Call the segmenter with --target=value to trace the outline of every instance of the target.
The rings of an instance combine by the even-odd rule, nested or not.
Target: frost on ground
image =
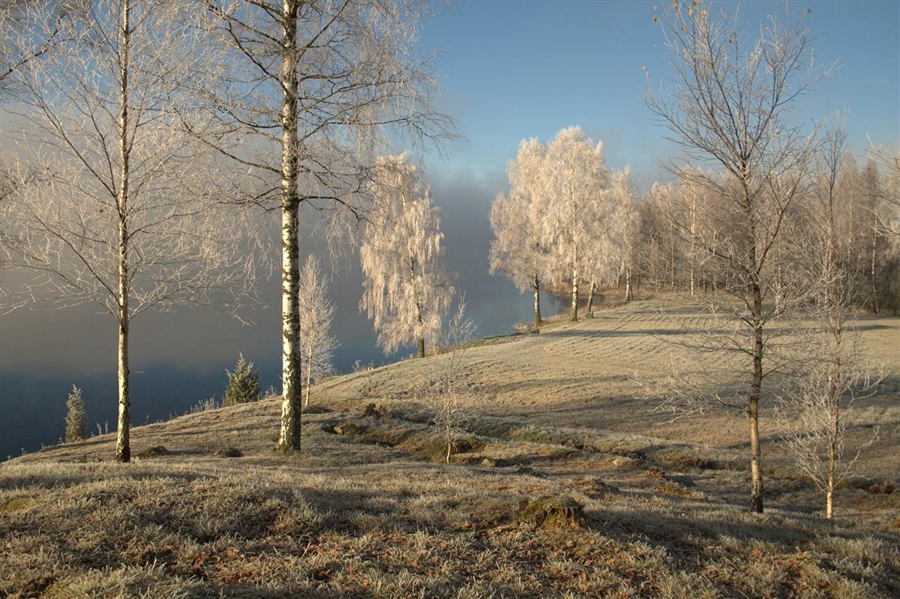
[[[819,490],[801,477],[777,445],[778,425],[771,413],[764,418],[767,512],[752,515],[747,507],[746,421],[723,408],[673,420],[648,390],[671,374],[672,365],[726,385],[724,364],[670,343],[707,324],[690,303],[642,301],[598,312],[594,319],[546,325],[539,333],[477,341],[463,351],[459,366],[475,404],[457,433],[451,464],[444,464],[444,438],[424,398],[435,374],[425,358],[334,378],[318,386],[303,426],[304,450],[299,455],[273,452],[280,415],[279,399],[204,411],[134,430],[135,464],[113,464],[113,435],[51,448],[0,464],[0,596],[223,597],[562,597],[895,596],[900,594],[900,498],[896,467],[900,411],[896,344],[900,319],[869,319],[861,322],[867,359],[884,364],[886,385],[848,412],[852,434],[866,440],[877,426],[879,437],[861,454],[856,477],[836,494],[837,521],[825,522]]]

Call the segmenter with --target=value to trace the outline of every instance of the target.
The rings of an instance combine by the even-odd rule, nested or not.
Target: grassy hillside
[[[674,366],[697,387],[738,383],[727,360],[671,343],[710,325],[691,304],[638,302],[601,312],[577,324],[557,322],[533,334],[483,340],[460,352],[457,366],[474,401],[456,437],[453,464],[441,463],[443,441],[424,393],[439,378],[434,358],[408,361],[332,379],[314,389],[313,406],[303,416],[303,452],[291,456],[273,453],[280,407],[277,399],[194,414],[133,429],[134,464],[112,463],[114,439],[111,435],[51,448],[0,464],[0,596],[23,597],[697,597],[900,597],[900,408],[899,319],[863,319],[864,359],[884,367],[885,385],[850,411],[850,442],[864,446],[854,478],[837,493],[835,522],[822,518],[822,495],[798,473],[776,440],[787,425],[767,412],[762,423],[767,513],[749,513],[745,418],[721,407],[676,420],[654,397]]]

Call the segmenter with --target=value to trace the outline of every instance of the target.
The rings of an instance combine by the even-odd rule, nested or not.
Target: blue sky
[[[453,153],[447,162],[430,156],[427,163],[432,177],[487,177],[496,181],[524,138],[551,139],[563,126],[580,125],[591,137],[603,140],[608,163],[616,169],[630,164],[636,177],[648,184],[662,176],[658,160],[676,152],[665,139],[666,131],[652,122],[641,101],[648,84],[642,67],[648,67],[653,87],[666,86],[667,55],[659,25],[653,22],[654,6],[665,8],[669,1],[559,1],[459,0],[427,23],[421,37],[422,48],[440,52],[435,64],[443,74],[443,110],[454,116],[466,141],[453,144]],[[864,152],[867,134],[896,148],[900,134],[900,4],[897,0],[821,1],[791,2],[791,9],[811,8],[808,20],[816,54],[823,64],[838,61],[840,66],[831,77],[818,84],[798,105],[797,116],[812,123],[844,105],[850,108],[848,127],[855,152]],[[738,7],[752,33],[769,13],[783,14],[785,2],[744,2]],[[712,7],[732,14],[739,5],[734,2],[717,2]]]

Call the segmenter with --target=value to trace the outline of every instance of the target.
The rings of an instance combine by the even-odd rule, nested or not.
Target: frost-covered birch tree
[[[268,207],[280,215],[282,390],[282,413],[277,447],[282,450],[300,450],[301,412],[301,364],[299,306],[299,209],[304,203],[341,216],[359,217],[369,209],[366,194],[360,194],[375,156],[385,152],[388,140],[436,141],[452,133],[452,123],[432,109],[436,85],[428,58],[416,52],[415,44],[420,24],[429,9],[429,3],[409,0],[203,0],[218,23],[217,36],[232,76],[229,88],[216,88],[211,95],[218,107],[220,127],[194,131],[257,180],[256,187],[239,191],[243,201]]]
[[[246,227],[231,226],[239,215],[217,208],[212,161],[181,125],[182,116],[197,110],[191,91],[206,84],[198,79],[209,56],[198,46],[194,20],[183,2],[159,0],[98,0],[81,4],[82,11],[54,24],[62,29],[56,35],[67,40],[64,48],[18,65],[14,73],[15,107],[22,128],[8,139],[16,142],[13,176],[23,176],[0,206],[0,239],[5,265],[32,275],[18,295],[8,292],[4,300],[10,307],[43,300],[57,307],[95,302],[113,317],[117,325],[118,405],[116,460],[126,462],[130,460],[130,326],[133,318],[149,309],[166,309],[178,303],[213,303],[223,295],[239,297],[252,277],[241,233]],[[56,3],[46,3],[47,10],[54,10]]]
[[[299,295],[300,329],[303,333],[300,339],[301,351],[301,370],[305,385],[304,404],[309,407],[312,383],[333,372],[333,355],[339,344],[330,331],[336,306],[329,299],[325,280],[320,270],[318,260],[315,256],[309,255],[300,273]]]
[[[612,247],[613,259],[617,262],[620,276],[624,278],[626,302],[634,299],[634,276],[635,264],[638,260],[636,255],[640,240],[640,216],[632,180],[630,168],[626,168],[614,174],[611,191],[614,207],[615,222],[610,229],[616,233]]]
[[[602,234],[602,228],[608,224],[606,207],[602,201],[602,194],[609,181],[609,177],[602,151],[602,143],[595,143],[578,127],[570,127],[562,130],[547,144],[542,167],[542,189],[539,212],[543,212],[541,235],[545,245],[552,248],[554,269],[549,272],[550,281],[557,283],[571,282],[572,292],[570,320],[578,321],[579,285],[586,276],[586,247]]]
[[[804,355],[797,367],[799,381],[782,396],[785,417],[796,426],[785,439],[800,468],[825,494],[826,517],[832,519],[834,512],[834,494],[838,484],[848,475],[855,459],[845,460],[846,412],[856,398],[872,394],[877,378],[863,364],[858,347],[858,333],[853,308],[866,293],[866,286],[854,284],[860,271],[866,266],[858,260],[858,240],[868,238],[856,232],[863,224],[853,184],[854,173],[846,168],[851,157],[848,151],[846,131],[839,122],[827,128],[817,158],[800,230],[805,240],[792,266],[791,276],[804,278],[812,299],[807,310],[807,327],[802,332]]]
[[[685,149],[685,165],[696,168],[679,170],[694,175],[691,182],[710,191],[712,197],[721,198],[722,218],[732,226],[719,230],[714,243],[700,246],[713,257],[726,291],[739,307],[725,306],[739,329],[719,346],[748,357],[747,370],[750,381],[746,395],[750,437],[751,509],[763,512],[763,479],[758,415],[766,370],[767,327],[786,306],[780,290],[773,262],[778,257],[784,225],[812,163],[813,143],[787,116],[799,97],[824,71],[816,70],[804,13],[791,11],[786,5],[783,15],[772,14],[755,36],[749,34],[738,14],[713,16],[710,1],[696,0],[689,2],[676,1],[658,15],[669,54],[672,86],[668,93],[647,92],[646,105],[670,131],[673,139]],[[699,166],[722,170],[705,177]]]
[[[870,232],[869,247],[869,274],[871,287],[872,307],[877,313],[883,310],[900,311],[900,151],[872,145],[870,149],[870,159],[863,172],[862,189],[867,188],[869,217],[865,220],[875,219],[877,224]]]
[[[893,238],[895,243],[900,236],[900,152],[896,148],[892,151],[882,146],[877,146],[870,141],[870,154],[875,163],[882,168],[885,177],[879,199],[883,205],[874,211],[880,223],[880,233]]]
[[[619,171],[614,172],[609,176],[608,184],[592,205],[590,210],[591,218],[589,230],[592,238],[586,245],[585,254],[586,273],[590,282],[587,310],[589,315],[593,305],[593,298],[600,283],[617,285],[624,281],[626,301],[632,299],[633,290],[632,272],[636,248],[639,242],[640,229],[639,216],[629,167]]]
[[[472,339],[477,327],[476,323],[465,315],[466,305],[464,299],[459,301],[456,312],[439,334],[437,344],[440,350],[430,360],[431,381],[424,394],[426,401],[434,410],[434,423],[442,430],[445,447],[444,459],[446,463],[450,463],[458,430],[470,415],[476,396],[465,374],[463,348]]]
[[[511,187],[509,194],[498,194],[491,206],[490,222],[494,237],[491,242],[489,260],[491,274],[504,273],[522,293],[531,289],[534,299],[534,329],[541,326],[540,294],[548,267],[549,250],[541,234],[542,205],[538,200],[541,193],[543,158],[546,149],[537,139],[522,141],[515,160],[509,164],[507,171]]]
[[[454,292],[453,286],[445,271],[439,208],[431,206],[430,190],[422,188],[416,167],[408,163],[408,155],[381,158],[375,167],[369,189],[378,206],[366,226],[360,252],[361,269],[364,275],[364,289],[359,308],[367,313],[378,333],[378,344],[389,354],[405,344],[416,343],[418,357],[425,357],[426,342],[432,343],[441,329],[442,319],[451,305]]]

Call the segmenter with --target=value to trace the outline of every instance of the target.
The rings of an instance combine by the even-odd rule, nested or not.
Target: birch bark
[[[115,454],[117,462],[130,462],[130,389],[129,344],[130,311],[129,304],[129,230],[130,150],[128,105],[130,100],[128,84],[131,30],[130,25],[130,0],[123,0],[122,6],[121,27],[119,32],[121,49],[119,69],[120,101],[120,111],[118,126],[120,163],[119,184],[116,201],[118,216],[118,341],[117,345],[118,359],[117,377],[118,381],[118,411],[117,438]]]
[[[284,0],[281,74],[282,94],[281,128],[282,138],[281,199],[281,253],[282,309],[281,313],[282,339],[282,413],[277,449],[284,451],[301,449],[301,394],[299,292],[299,211],[300,207],[299,186],[298,80],[296,50],[298,0]]]

